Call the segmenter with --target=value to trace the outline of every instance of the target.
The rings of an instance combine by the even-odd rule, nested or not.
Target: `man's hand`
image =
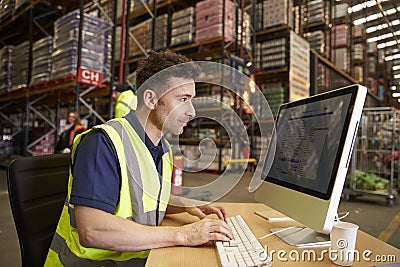
[[[220,220],[226,221],[226,212],[224,208],[220,206],[204,205],[205,206],[191,207],[186,207],[186,212],[201,219],[203,219],[208,215],[212,214],[216,214]]]
[[[227,223],[221,220],[217,219],[205,218],[200,221],[180,227],[182,228],[179,231],[181,235],[180,239],[183,246],[195,246],[204,244],[210,241],[229,241],[234,238],[231,230]]]

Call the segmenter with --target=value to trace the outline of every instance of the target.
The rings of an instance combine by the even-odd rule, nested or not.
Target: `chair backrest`
[[[9,196],[12,211],[20,245],[22,261],[22,266],[43,266],[49,248],[67,195],[67,191],[69,164],[69,154],[57,154],[55,155],[39,156],[23,158],[12,161],[9,166],[7,175]]]

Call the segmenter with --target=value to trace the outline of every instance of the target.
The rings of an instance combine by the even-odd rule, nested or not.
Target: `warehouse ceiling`
[[[400,90],[400,0],[371,0],[365,1],[357,0],[355,1],[349,1],[350,6],[349,11],[351,18],[355,25],[365,25],[367,42],[376,42],[378,49],[383,49],[384,51],[385,60],[391,67],[392,77],[392,89],[396,89]]]

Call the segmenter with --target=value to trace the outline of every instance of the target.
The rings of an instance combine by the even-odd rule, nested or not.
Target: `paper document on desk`
[[[256,214],[269,221],[270,222],[275,222],[290,221],[294,221],[292,218],[288,217],[281,213],[277,211],[270,210],[268,211],[255,211],[255,215]]]

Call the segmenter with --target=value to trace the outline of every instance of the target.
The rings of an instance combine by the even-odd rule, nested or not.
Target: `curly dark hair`
[[[165,88],[156,88],[160,86],[159,82],[150,80],[150,78],[164,70],[169,69],[162,75],[158,76],[158,78],[163,79],[168,79],[168,77],[178,77],[190,79],[194,79],[201,74],[201,70],[199,65],[193,62],[185,56],[176,53],[170,52],[165,52],[151,52],[149,56],[145,59],[139,62],[136,75],[136,87],[138,90],[138,102],[141,102],[141,95],[146,89],[157,90],[165,90]],[[173,66],[176,66],[176,68],[167,69]],[[185,63],[192,63],[194,64],[182,64]],[[163,81],[161,82],[165,83],[168,81]]]
[[[155,74],[165,69],[179,64],[191,62],[191,60],[185,56],[176,53],[170,52],[165,52],[151,52],[149,56],[145,59],[139,62],[137,70],[136,83],[137,89],[147,80]],[[192,67],[194,68],[186,68],[186,72],[177,73],[177,77],[189,78],[193,79],[197,77],[200,73],[198,68]]]

